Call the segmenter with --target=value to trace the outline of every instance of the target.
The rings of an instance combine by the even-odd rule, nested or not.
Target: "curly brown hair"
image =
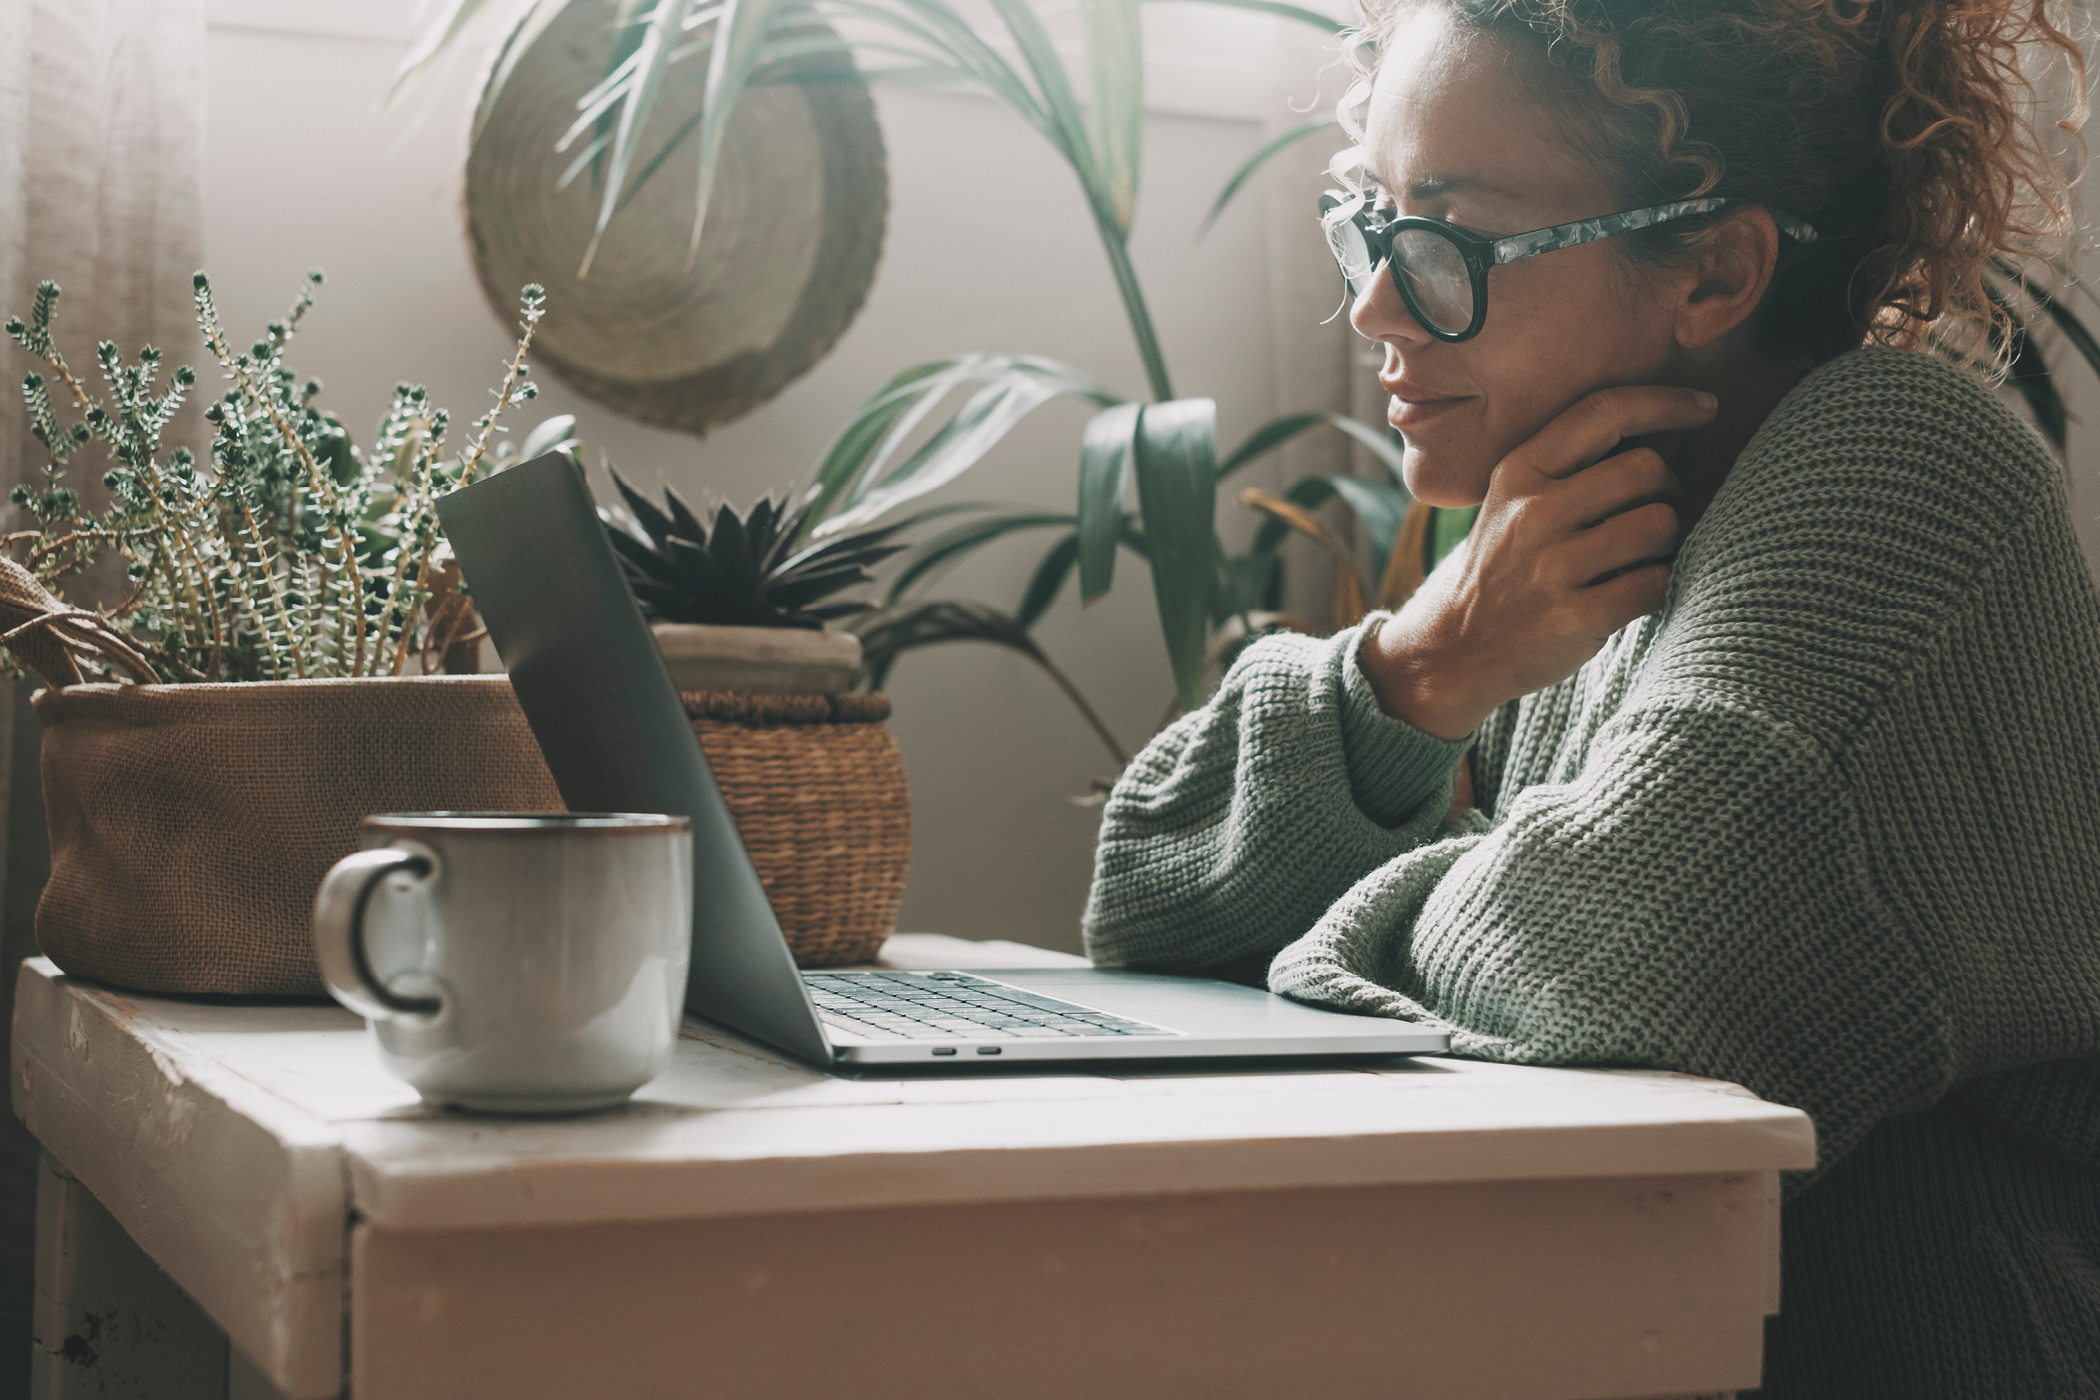
[[[1821,234],[1813,244],[1782,240],[1781,260],[1760,314],[1767,342],[1823,360],[1864,343],[1941,346],[1992,369],[2003,366],[2006,316],[1991,280],[2060,255],[2074,218],[2067,180],[2034,115],[2055,99],[2069,110],[2055,126],[2074,138],[2084,118],[2085,66],[2079,43],[2049,16],[2049,0],[1366,0],[1367,18],[1348,48],[1365,80],[1398,20],[1421,4],[1439,3],[1466,25],[1501,37],[1541,70],[1541,91],[1581,148],[1617,174],[1625,208],[1713,194],[1798,214]],[[1622,244],[1634,258],[1661,262],[1683,256],[1716,215],[1627,235]],[[1344,99],[1343,124],[1358,137],[1368,80]],[[2061,99],[2034,78],[2049,67],[2070,78]]]

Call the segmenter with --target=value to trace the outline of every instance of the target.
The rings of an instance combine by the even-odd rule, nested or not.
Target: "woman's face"
[[[1429,337],[1411,317],[1388,275],[1381,274],[1351,312],[1356,330],[1386,347],[1379,382],[1391,395],[1389,420],[1405,437],[1405,483],[1416,498],[1443,508],[1478,504],[1497,462],[1586,392],[1614,384],[1669,383],[1676,342],[1668,277],[1634,266],[1610,238],[1491,268],[1485,324],[1476,338],[1455,345]],[[1495,38],[1460,26],[1436,3],[1426,3],[1396,33],[1377,74],[1364,143],[1384,198],[1405,214],[1439,218],[1484,235],[1503,236],[1617,211],[1620,203],[1606,178],[1559,137],[1558,120],[1526,95],[1527,68]]]

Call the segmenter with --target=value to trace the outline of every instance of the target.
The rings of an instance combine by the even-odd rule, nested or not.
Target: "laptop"
[[[1392,1019],[1324,1011],[1239,984],[1209,979],[1096,968],[838,972],[798,970],[651,633],[605,535],[580,466],[551,453],[441,498],[439,511],[446,534],[562,797],[571,811],[659,812],[690,817],[695,841],[692,945],[687,1010],[818,1066],[986,1067],[1015,1063],[1386,1056],[1444,1051],[1446,1034]]]

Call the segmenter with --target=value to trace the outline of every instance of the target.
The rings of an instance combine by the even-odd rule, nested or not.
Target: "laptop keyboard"
[[[966,1041],[1175,1035],[1173,1031],[963,973],[805,973],[804,979],[821,1020],[831,1027],[875,1040],[904,1041]]]

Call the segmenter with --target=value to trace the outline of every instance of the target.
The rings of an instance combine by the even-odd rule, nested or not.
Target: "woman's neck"
[[[1814,366],[1809,355],[1779,355],[1749,344],[1730,346],[1724,343],[1687,358],[1680,384],[1714,393],[1719,401],[1715,418],[1705,428],[1684,436],[1667,456],[1684,492],[1678,508],[1681,525],[1680,539],[1688,535],[1714,500],[1745,447],[1777,405]]]

